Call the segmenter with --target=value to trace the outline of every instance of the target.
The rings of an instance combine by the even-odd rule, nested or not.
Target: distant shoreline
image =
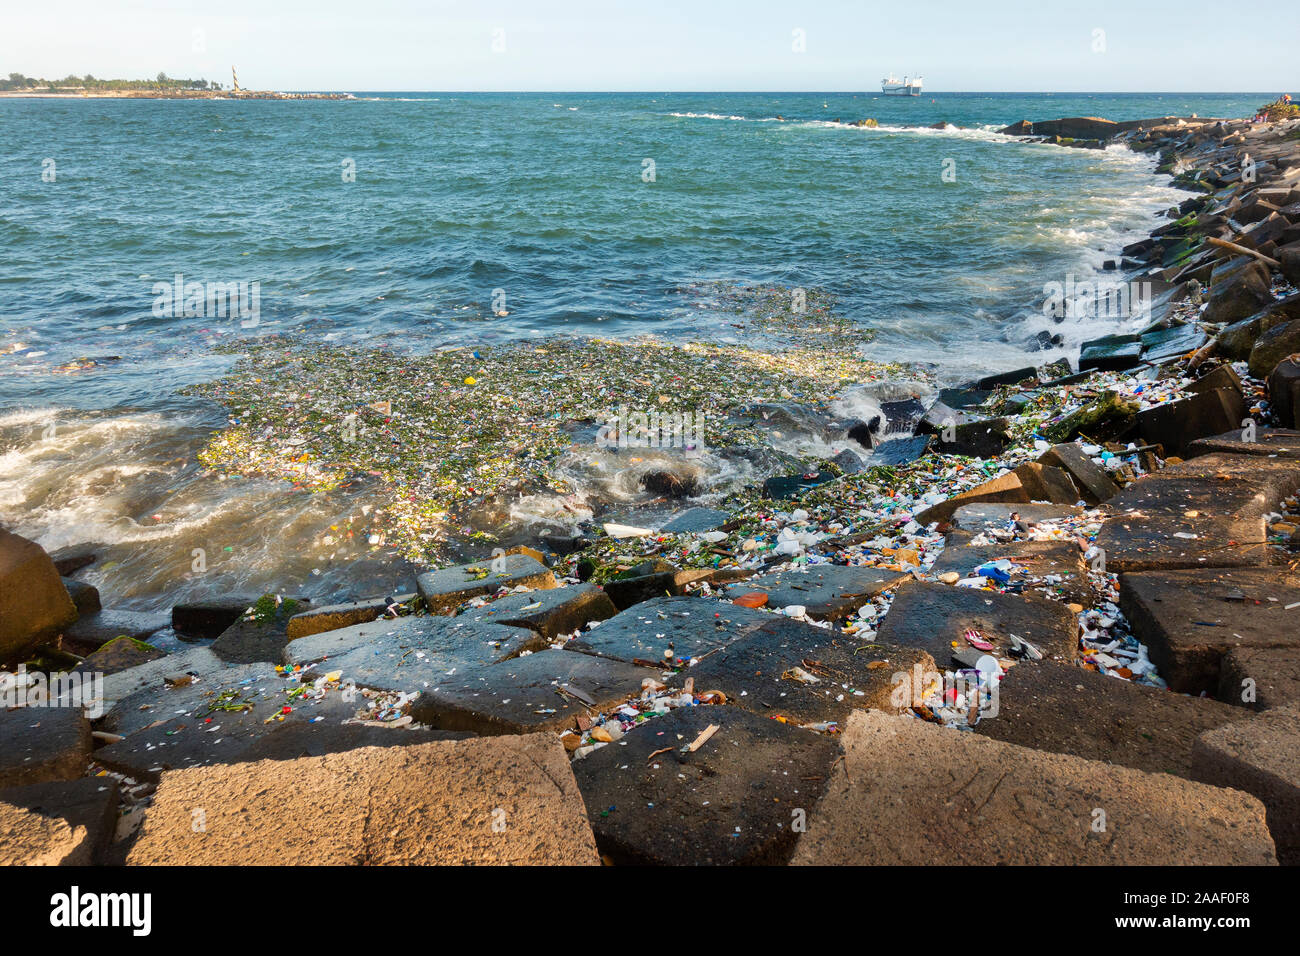
[[[0,92],[0,98],[67,99],[191,99],[214,100],[334,100],[355,99],[351,93],[289,93],[273,91],[241,91],[237,93],[227,90],[123,90],[87,91],[65,91],[14,90]]]

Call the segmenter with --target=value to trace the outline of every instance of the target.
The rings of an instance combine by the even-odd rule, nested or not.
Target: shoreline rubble
[[[736,347],[590,342],[440,353],[402,365],[358,408],[355,352],[295,356],[286,340],[256,346],[248,366],[206,392],[232,406],[232,429],[214,436],[208,463],[328,487],[365,472],[394,491],[385,506],[408,524],[348,530],[369,539],[391,535],[428,566],[428,535],[468,528],[452,505],[480,508],[507,492],[540,494],[548,466],[576,443],[566,425],[603,406],[652,407],[660,393],[726,421],[719,448],[777,447],[747,484],[701,498],[698,477],[657,478],[667,518],[616,509],[523,543],[499,539],[500,522],[473,529],[479,559],[420,575],[405,592],[326,606],[270,594],[177,608],[172,623],[193,645],[104,676],[103,715],[26,728],[0,741],[0,803],[30,815],[15,786],[45,785],[44,814],[86,805],[86,777],[117,798],[117,817],[79,815],[14,849],[17,860],[116,863],[229,861],[250,849],[226,822],[255,787],[267,829],[281,826],[279,805],[307,802],[304,820],[335,819],[304,792],[341,793],[353,765],[395,782],[421,773],[446,780],[473,810],[451,840],[446,817],[400,789],[384,814],[399,836],[387,842],[348,815],[365,862],[1297,864],[1300,727],[1300,311],[1300,117],[1260,122],[1169,117],[1114,125],[1091,117],[1015,125],[1003,132],[1072,147],[1120,144],[1159,155],[1160,169],[1196,193],[1122,255],[1124,271],[1158,291],[1148,327],[1083,343],[1078,367],[1029,367],[947,389],[844,348],[870,339],[837,322],[831,301],[809,290],[811,321],[781,322],[779,288],[745,290],[758,331],[788,339],[782,356]],[[100,650],[75,642],[74,606],[50,558],[29,541],[0,536],[1,621],[29,624],[3,632],[0,655],[26,669],[5,691],[28,693],[61,665]],[[499,841],[493,796],[448,766],[461,751],[502,778],[526,833],[565,834],[537,846]],[[394,446],[386,473],[349,460],[338,428],[356,414]],[[523,421],[513,456],[490,473],[454,449]],[[194,792],[221,785],[231,796],[208,797],[210,828],[198,843],[180,840]],[[296,839],[281,847],[283,862],[344,862],[337,848]],[[453,441],[437,468],[424,467],[418,441],[432,422]],[[1057,836],[1049,841],[1015,810],[1015,793],[1033,793]],[[635,390],[603,382],[595,353],[636,369]],[[477,388],[493,389],[469,428],[455,428],[456,403]],[[274,393],[295,414],[276,421],[258,403]],[[269,454],[316,436],[310,457]],[[845,337],[818,359],[812,339]],[[333,418],[302,395],[326,396]],[[511,394],[502,367],[524,384]]]

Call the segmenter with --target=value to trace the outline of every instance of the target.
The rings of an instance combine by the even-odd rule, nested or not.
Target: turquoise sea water
[[[220,410],[174,395],[184,384],[213,378],[231,361],[211,348],[234,337],[297,330],[314,340],[418,349],[577,333],[727,339],[735,330],[691,293],[696,282],[774,283],[829,290],[846,316],[878,330],[875,357],[932,363],[943,378],[1027,365],[1026,344],[1043,327],[1062,335],[1066,353],[1094,329],[1052,326],[1035,308],[1045,283],[1093,272],[1185,196],[1153,173],[1154,159],[1117,148],[1099,151],[1020,143],[993,131],[1016,120],[1090,114],[1118,120],[1176,114],[1246,116],[1276,94],[943,94],[899,99],[868,94],[541,94],[361,93],[349,101],[0,100],[0,424],[0,518],[54,547],[83,540],[159,541],[179,532],[149,524],[150,510],[188,476],[197,442],[223,419]],[[228,316],[155,315],[155,284],[179,275],[196,282],[258,283],[258,324],[248,329]],[[193,504],[194,522],[254,520],[216,488]],[[85,356],[118,358],[79,374],[54,374],[57,365]],[[881,123],[875,130],[835,124],[870,117]],[[64,432],[57,440],[39,426],[56,418]]]

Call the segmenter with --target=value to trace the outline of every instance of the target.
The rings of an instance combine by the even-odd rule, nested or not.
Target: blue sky
[[[1296,53],[1300,24],[1280,7],[1274,17],[1241,15],[1239,6],[1204,0],[1096,0],[1092,2],[997,0],[875,2],[871,0],[694,0],[458,0],[165,0],[53,0],[24,4],[5,0],[0,20],[0,72],[62,77],[70,73],[136,78],[157,74],[229,81],[230,65],[238,66],[241,84],[249,88],[380,90],[868,90],[888,71],[925,74],[928,91],[1269,91],[1300,88]],[[795,53],[796,30],[804,31],[805,52]]]

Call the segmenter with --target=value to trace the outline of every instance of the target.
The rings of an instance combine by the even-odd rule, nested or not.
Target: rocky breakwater
[[[1105,138],[1160,152],[1168,171],[1202,192],[1126,256],[1134,273],[1168,287],[1155,317],[1129,341],[1090,343],[1075,366],[1032,367],[941,390],[889,397],[854,469],[812,463],[704,505],[688,500],[663,522],[609,521],[418,575],[403,592],[323,607],[291,595],[213,595],[154,621],[109,608],[75,576],[94,554],[53,555],[12,534],[0,538],[0,619],[11,708],[0,715],[0,810],[9,862],[951,863],[1295,864],[1300,858],[1295,822],[1300,795],[1300,433],[1289,317],[1300,170],[1295,122],[1160,121],[1108,131]],[[58,674],[100,675],[90,700]]]

